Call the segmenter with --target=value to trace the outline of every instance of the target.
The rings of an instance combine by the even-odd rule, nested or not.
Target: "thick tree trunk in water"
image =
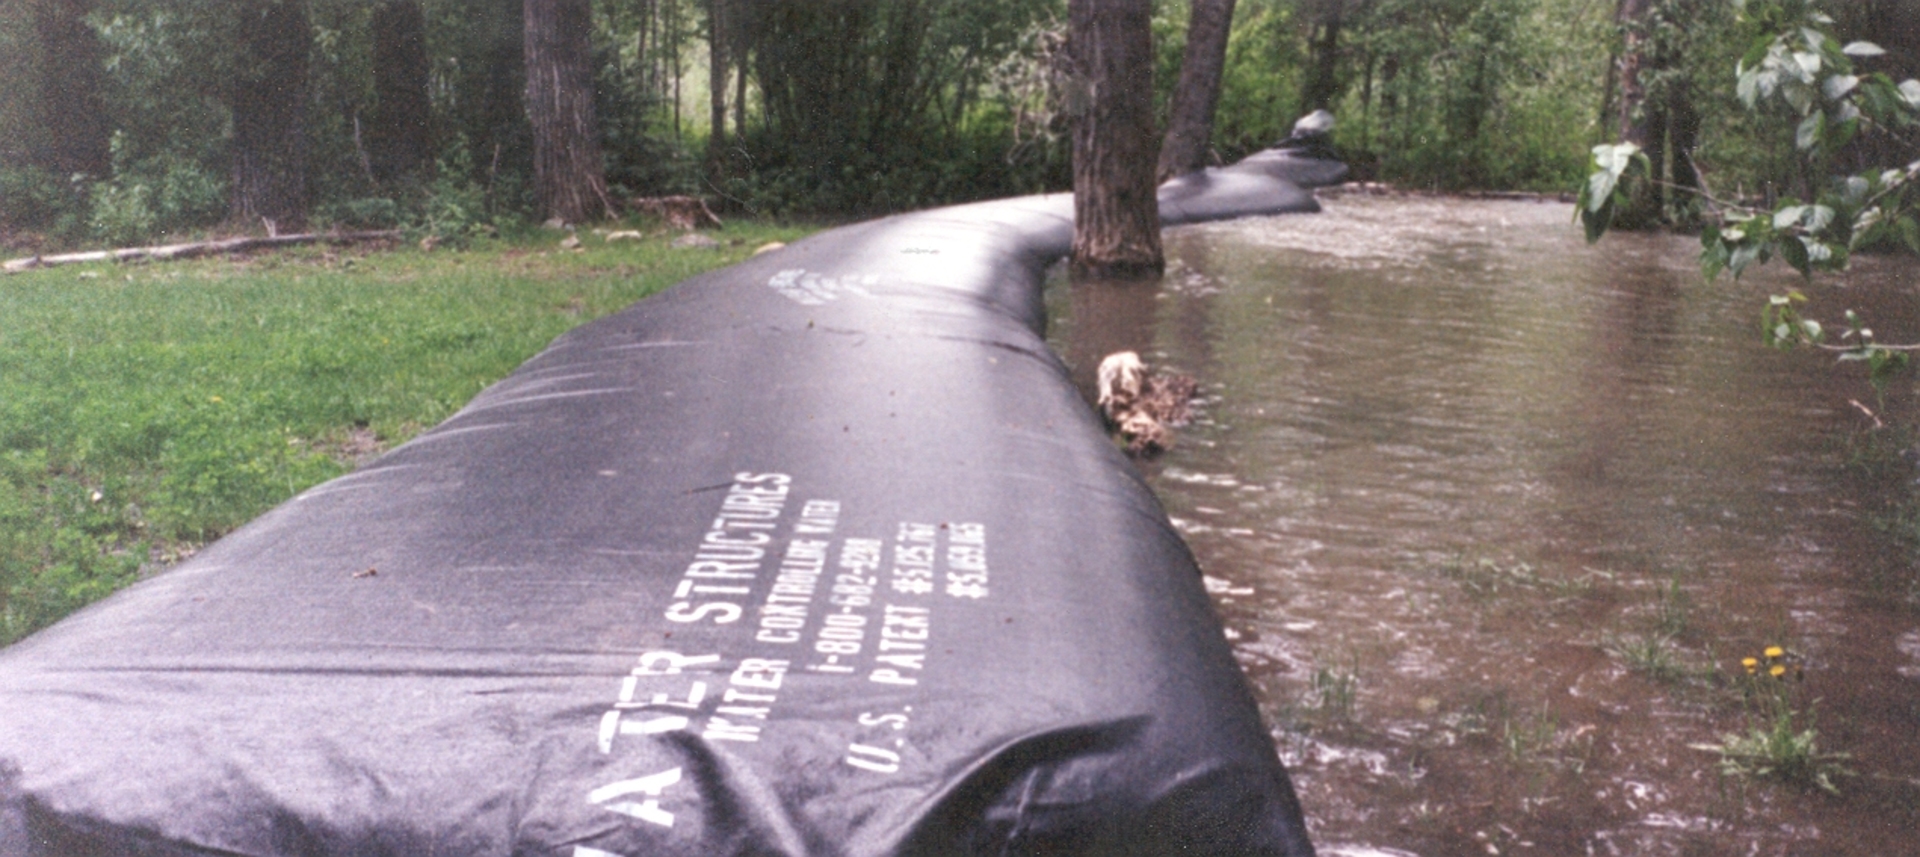
[[[1664,105],[1651,104],[1642,75],[1655,68],[1655,58],[1650,54],[1654,47],[1649,34],[1651,0],[1617,0],[1616,21],[1621,28],[1622,38],[1616,66],[1617,94],[1615,123],[1619,140],[1637,145],[1646,154],[1655,174],[1649,178],[1659,178],[1665,155]],[[1647,229],[1658,223],[1664,214],[1664,190],[1652,182],[1641,182],[1635,187],[1627,204],[1614,215],[1614,227],[1624,229]]]
[[[429,163],[431,147],[429,138],[428,59],[426,49],[424,16],[418,0],[379,0],[372,9],[373,63],[376,110],[368,141],[371,165],[376,180],[387,182],[420,174]]]
[[[527,70],[526,107],[533,133],[536,201],[542,215],[573,223],[614,214],[607,194],[593,98],[593,70],[590,44],[591,0],[526,0],[524,5],[525,61]]]
[[[28,154],[30,162],[51,171],[62,179],[79,172],[103,178],[110,171],[109,144],[110,127],[100,93],[103,49],[94,31],[84,20],[93,7],[93,0],[40,0],[33,9],[34,32],[43,54],[34,108],[33,124],[37,132]]]
[[[231,201],[228,216],[236,225],[264,225],[270,233],[300,231],[305,225],[308,202],[306,116],[312,31],[303,1],[280,0],[236,7],[240,67],[232,80],[228,103],[233,121]]]
[[[1080,102],[1072,136],[1075,215],[1072,267],[1076,274],[1091,276],[1140,276],[1160,273],[1164,269],[1156,195],[1157,144],[1152,106],[1151,0],[1069,0],[1069,48]]]
[[[1236,0],[1193,0],[1180,78],[1172,96],[1167,129],[1158,163],[1158,179],[1162,180],[1206,168],[1209,159],[1211,132],[1222,84],[1225,54]]]

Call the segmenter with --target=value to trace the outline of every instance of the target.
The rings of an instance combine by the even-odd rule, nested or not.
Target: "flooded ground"
[[[1910,425],[1911,376],[1879,401],[1859,370],[1811,353],[1766,351],[1756,331],[1764,295],[1799,285],[1785,270],[1703,284],[1687,237],[1618,235],[1588,248],[1562,204],[1331,196],[1323,213],[1179,228],[1168,233],[1169,276],[1155,287],[1052,288],[1053,339],[1086,386],[1100,355],[1126,349],[1199,380],[1206,402],[1173,451],[1142,466],[1193,549],[1326,855],[1920,855],[1920,593],[1910,552],[1887,533],[1892,497],[1917,475],[1897,426],[1874,432],[1866,410],[1891,409]],[[1919,332],[1920,277],[1910,260],[1864,259],[1848,277],[1808,290],[1821,314],[1859,307],[1890,342]],[[1728,735],[1779,734],[1775,756],[1793,767],[1792,738],[1817,728],[1816,753],[1791,777],[1760,775],[1767,753],[1742,761],[1748,775],[1720,767]]]

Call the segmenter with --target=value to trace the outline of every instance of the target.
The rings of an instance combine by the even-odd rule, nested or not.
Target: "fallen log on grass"
[[[392,240],[401,237],[398,230],[338,233],[304,233],[270,236],[250,236],[163,245],[80,252],[47,256],[36,255],[6,261],[0,268],[10,274],[45,267],[107,261],[120,263],[180,260],[202,256],[321,243],[344,244],[367,241]]]
[[[723,224],[702,198],[683,195],[673,195],[660,197],[636,198],[631,201],[631,209],[644,212],[660,217],[672,227],[687,231],[709,226],[718,228]]]

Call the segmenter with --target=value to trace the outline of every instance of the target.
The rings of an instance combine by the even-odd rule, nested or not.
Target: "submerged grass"
[[[170,562],[311,485],[349,470],[358,459],[440,421],[568,328],[619,308],[693,274],[740,260],[763,242],[795,238],[806,228],[736,223],[717,233],[719,248],[674,249],[667,235],[612,245],[587,235],[581,252],[559,251],[552,233],[489,243],[467,251],[342,253],[312,249],[241,258],[146,266],[57,268],[0,279],[0,644],[9,643],[134,580],[143,568]]]

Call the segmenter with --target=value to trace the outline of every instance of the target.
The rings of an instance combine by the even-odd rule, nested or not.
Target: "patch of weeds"
[[[1877,425],[1852,432],[1843,441],[1847,468],[1870,479],[1888,481],[1903,479],[1914,475],[1916,446],[1920,446],[1920,427],[1904,425]]]
[[[1322,716],[1338,722],[1350,722],[1354,718],[1359,681],[1357,663],[1351,662],[1345,666],[1323,666],[1316,669],[1310,680],[1308,703],[1311,707]]]
[[[1538,760],[1555,746],[1559,728],[1557,718],[1544,706],[1537,712],[1527,712],[1517,719],[1510,716],[1503,720],[1501,731],[1501,743],[1506,756],[1511,763],[1519,764]]]
[[[1318,666],[1308,677],[1307,687],[1279,710],[1276,720],[1284,724],[1287,731],[1303,736],[1315,730],[1333,728],[1350,724],[1355,720],[1360,679],[1356,658],[1345,662]]]
[[[1768,646],[1760,656],[1742,659],[1743,674],[1737,680],[1748,709],[1746,731],[1724,734],[1719,743],[1690,745],[1695,749],[1718,754],[1720,774],[1730,778],[1774,778],[1807,788],[1815,788],[1837,797],[1840,793],[1833,779],[1854,774],[1844,763],[1851,754],[1820,749],[1815,721],[1814,700],[1802,708],[1796,700],[1804,672],[1797,659],[1778,646]]]
[[[1641,635],[1608,635],[1602,643],[1603,649],[1623,662],[1630,670],[1662,683],[1679,683],[1692,676],[1693,671],[1680,659],[1678,649],[1671,635],[1656,633]]]
[[[1690,596],[1681,584],[1679,574],[1669,577],[1667,584],[1657,589],[1654,610],[1656,633],[1669,638],[1678,637],[1687,632],[1691,619],[1692,602]]]

